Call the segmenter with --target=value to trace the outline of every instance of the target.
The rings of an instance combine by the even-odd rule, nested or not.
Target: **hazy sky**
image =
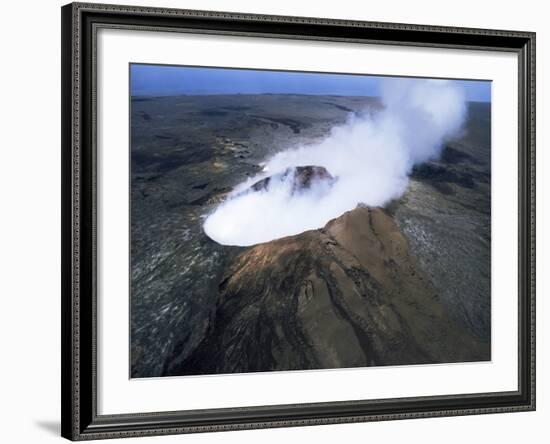
[[[313,73],[255,70],[215,68],[185,67],[176,66],[131,64],[131,94],[135,96],[142,95],[152,95],[156,96],[186,94],[255,94],[268,93],[336,95],[380,96],[380,81],[383,77],[378,76]],[[491,81],[474,81],[454,80],[465,88],[467,101],[491,101]]]

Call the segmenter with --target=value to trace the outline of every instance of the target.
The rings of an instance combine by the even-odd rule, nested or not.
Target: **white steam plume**
[[[364,117],[350,116],[346,124],[334,128],[326,139],[320,143],[281,152],[266,161],[266,172],[239,185],[228,199],[217,207],[204,223],[204,232],[219,244],[248,246],[322,227],[329,221],[362,203],[371,206],[381,206],[402,195],[406,188],[412,167],[439,156],[445,140],[457,134],[464,122],[466,111],[465,92],[453,81],[412,79],[388,79],[383,82],[381,98],[384,106],[381,111]],[[288,182],[271,181],[267,190],[247,193],[241,192],[263,178],[283,171],[289,167],[312,165],[325,167],[337,180],[328,191],[316,185],[306,192],[291,195]]]

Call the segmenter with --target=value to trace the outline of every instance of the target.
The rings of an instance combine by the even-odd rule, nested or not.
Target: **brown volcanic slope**
[[[392,218],[381,209],[359,207],[329,222],[324,228],[258,245],[240,254],[226,271],[216,309],[204,340],[188,358],[165,369],[166,375],[243,372],[451,362],[490,360],[490,345],[473,337],[465,326],[452,319],[441,304],[437,293],[410,253],[407,242]]]

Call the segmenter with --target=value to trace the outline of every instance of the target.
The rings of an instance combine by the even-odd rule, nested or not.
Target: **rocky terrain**
[[[440,159],[415,168],[407,193],[384,209],[359,207],[329,222],[324,228],[246,248],[221,246],[204,235],[201,222],[234,186],[261,170],[261,162],[281,149],[322,140],[333,125],[345,122],[349,114],[379,107],[376,99],[360,97],[259,95],[219,96],[141,97],[132,99],[131,294],[131,377],[450,362],[490,359],[490,105],[473,103],[469,107],[469,119],[463,136],[449,143]],[[330,172],[317,173],[330,180]]]
[[[254,246],[237,256],[220,283],[214,318],[202,342],[192,354],[181,363],[168,367],[166,374],[187,374],[328,368],[403,364],[418,364],[482,360],[489,354],[489,344],[477,339],[460,324],[451,318],[440,301],[438,292],[410,254],[407,241],[392,218],[380,208],[356,208],[329,223],[324,228]]]

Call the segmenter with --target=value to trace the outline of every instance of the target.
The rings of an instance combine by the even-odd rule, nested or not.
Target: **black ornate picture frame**
[[[535,33],[527,32],[477,29],[295,17],[274,16],[78,3],[73,3],[62,7],[62,333],[62,436],[71,440],[82,440],[247,429],[494,413],[535,410]],[[96,33],[98,28],[199,33],[341,42],[510,52],[517,55],[519,70],[519,114],[518,163],[519,167],[518,298],[518,391],[393,398],[381,400],[361,400],[198,410],[166,411],[128,414],[98,415],[97,346],[97,247],[96,241],[97,205],[97,133]]]

